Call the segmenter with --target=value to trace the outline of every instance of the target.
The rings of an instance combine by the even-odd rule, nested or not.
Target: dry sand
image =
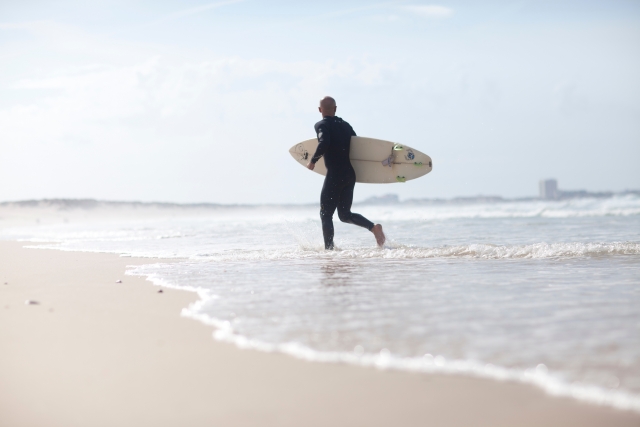
[[[180,310],[198,298],[192,293],[155,287],[141,278],[124,276],[125,266],[151,261],[111,255],[25,249],[17,242],[0,242],[0,426],[70,426],[119,426],[445,426],[640,426],[640,414],[546,396],[542,391],[526,385],[455,376],[411,374],[332,364],[310,363],[282,355],[243,350],[212,340],[212,328],[179,316]],[[39,301],[37,305],[25,305],[25,300]]]

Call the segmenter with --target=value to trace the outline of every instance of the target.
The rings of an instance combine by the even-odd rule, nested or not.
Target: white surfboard
[[[350,152],[351,163],[356,173],[356,181],[362,183],[386,183],[405,182],[425,175],[432,170],[432,160],[428,155],[402,144],[377,139],[353,136],[351,139]],[[309,161],[314,154],[318,145],[317,137],[294,145],[289,151],[292,156],[297,162],[306,167]],[[327,172],[323,157],[315,165],[314,172],[325,176]]]

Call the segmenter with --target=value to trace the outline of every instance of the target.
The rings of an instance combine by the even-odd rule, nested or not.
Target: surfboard
[[[356,181],[362,183],[386,183],[405,182],[428,174],[432,169],[432,159],[427,155],[415,149],[399,143],[365,137],[351,136],[350,155],[351,163],[356,173]],[[306,167],[309,161],[314,154],[318,145],[317,137],[295,144],[289,151],[291,155],[297,162]],[[315,165],[314,172],[325,176],[327,172],[323,157]]]

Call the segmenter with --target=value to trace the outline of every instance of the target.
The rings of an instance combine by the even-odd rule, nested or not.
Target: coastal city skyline
[[[640,195],[640,189],[631,189],[627,188],[621,191],[606,190],[602,191],[591,191],[587,189],[571,189],[561,188],[557,179],[552,178],[538,180],[538,194],[516,197],[506,197],[496,194],[455,195],[451,197],[401,198],[397,192],[390,191],[354,200],[355,204],[379,204],[414,203],[478,203],[511,201],[540,200],[553,201],[583,198],[608,198],[616,196]],[[54,198],[11,200],[0,200],[0,205],[32,207],[37,206],[56,206],[63,207],[88,208],[107,204],[141,206],[174,206],[197,207],[233,205],[257,206],[264,205],[270,205],[279,206],[287,204],[295,205],[299,204],[304,205],[315,204],[315,202],[308,203],[220,203],[203,201],[197,202],[178,202],[170,200],[142,200],[79,198]]]
[[[539,200],[548,201],[557,201],[573,199],[590,198],[599,199],[631,195],[640,196],[640,189],[627,189],[618,192],[610,191],[602,191],[596,192],[583,189],[562,189],[556,179],[546,179],[538,181],[538,194],[534,196],[504,197],[500,195],[484,194],[461,196],[455,196],[447,198],[401,198],[397,193],[389,192],[354,200],[355,204],[377,204],[384,205],[404,203],[415,204],[430,203],[452,203],[456,204],[475,203],[490,203]],[[0,206],[14,206],[29,207],[48,206],[62,208],[77,208],[82,209],[106,206],[173,207],[192,207],[243,206],[263,206],[267,205],[282,206],[288,204],[278,203],[240,203],[236,204],[208,202],[176,202],[165,200],[146,201],[126,200],[103,200],[91,198],[48,198],[42,199],[8,200],[0,202]],[[314,205],[315,203],[293,203],[287,205]]]

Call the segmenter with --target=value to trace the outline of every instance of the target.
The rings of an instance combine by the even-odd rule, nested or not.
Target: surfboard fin
[[[386,159],[382,161],[382,165],[385,166],[392,167],[393,162],[394,158],[395,157],[391,155]]]
[[[397,176],[396,178],[397,182],[401,182],[402,183],[406,182],[406,178],[403,176]]]
[[[396,144],[395,146],[394,144],[393,150],[395,151],[399,151],[403,150],[403,146],[399,145],[400,144]]]
[[[423,166],[423,163],[421,162],[414,162],[414,165],[419,167]]]

